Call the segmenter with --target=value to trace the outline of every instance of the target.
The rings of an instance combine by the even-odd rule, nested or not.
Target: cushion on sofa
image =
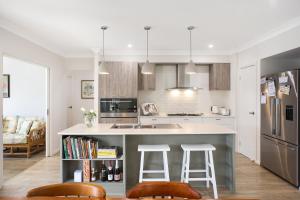
[[[30,130],[31,132],[31,130],[39,128],[44,125],[44,122],[43,121],[35,120],[34,120]]]
[[[22,134],[5,133],[3,133],[3,134],[3,144],[25,144],[27,143],[27,139],[26,135]]]
[[[15,133],[17,128],[18,120],[18,118],[16,117],[5,117],[3,120],[3,132],[6,133]]]
[[[16,133],[19,133],[20,130],[23,122],[24,122],[25,118],[23,117],[19,117],[18,120],[17,128],[16,129]]]
[[[33,123],[33,121],[29,120],[24,120],[23,123],[22,123],[19,131],[18,134],[22,134],[26,135],[28,134]]]

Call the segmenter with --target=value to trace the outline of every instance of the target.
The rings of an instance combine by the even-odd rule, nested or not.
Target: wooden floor
[[[268,171],[255,164],[240,154],[236,154],[236,158],[237,166],[236,170],[237,184],[237,190],[236,194],[231,194],[225,191],[219,191],[220,197],[227,198],[253,198],[269,200],[278,200],[287,199],[291,200],[295,199],[300,200],[300,191],[294,187],[279,178]],[[43,153],[39,154],[34,156],[30,159],[22,158],[9,158],[4,160],[4,179],[5,181],[3,187],[0,191],[0,196],[24,196],[29,189],[39,186],[47,184],[60,182],[59,171],[59,163],[60,161],[58,156],[45,158]],[[201,191],[206,198],[213,193],[210,191]]]

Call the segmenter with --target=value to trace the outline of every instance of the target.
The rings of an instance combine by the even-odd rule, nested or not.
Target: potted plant
[[[90,111],[86,111],[86,109],[82,107],[81,110],[83,114],[84,118],[84,122],[87,127],[89,128],[93,126],[95,122],[96,116],[97,116],[94,110],[91,109]]]

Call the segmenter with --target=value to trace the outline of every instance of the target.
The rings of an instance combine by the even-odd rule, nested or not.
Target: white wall
[[[70,88],[68,88],[68,106],[72,106],[72,109],[68,111],[70,112],[68,114],[69,126],[74,125],[78,123],[82,123],[83,121],[82,112],[81,114],[80,108],[83,107],[87,109],[94,109],[94,100],[92,99],[81,99],[81,80],[94,80],[94,74],[93,70],[94,64],[93,58],[76,58],[68,57],[70,58],[65,58],[65,65],[68,70],[68,78],[69,84],[68,84]]]
[[[256,135],[257,141],[257,153],[256,162],[260,164],[260,97],[259,99],[260,91],[260,87],[261,65],[261,59],[274,55],[296,48],[300,47],[300,42],[299,38],[300,32],[300,26],[291,29],[278,35],[264,41],[258,44],[240,52],[236,55],[238,58],[238,64],[237,77],[239,74],[240,68],[247,66],[254,65],[257,67],[257,83],[253,82],[257,87],[257,111],[256,109],[257,117]],[[239,99],[237,95],[237,103],[242,103]],[[238,79],[237,81],[237,87],[238,85]]]
[[[71,92],[70,98],[71,96],[70,102],[70,106],[72,106],[71,115],[70,114],[71,120],[71,125],[74,125],[83,122],[83,118],[82,113],[80,110],[81,107],[85,107],[84,108],[89,110],[94,108],[93,99],[81,99],[81,80],[93,80],[93,70],[91,69],[89,70],[73,70],[69,72],[69,75],[72,87],[71,90],[69,87],[69,91]]]
[[[13,57],[32,63],[44,66],[50,69],[50,100],[49,98],[50,106],[50,140],[50,155],[55,154],[59,149],[59,139],[58,132],[66,127],[67,102],[66,97],[66,70],[64,66],[64,62],[63,58],[29,41],[6,30],[0,27],[0,55],[4,54]],[[0,149],[1,153],[3,151]]]
[[[47,103],[47,92],[46,83],[47,79],[46,75],[46,68],[38,65],[25,62],[14,58],[8,57],[3,57],[3,74],[10,74],[10,98],[3,98],[3,116],[27,116],[43,118],[45,119],[46,115]]]
[[[176,69],[174,65],[156,65],[156,89],[152,91],[151,90],[143,91],[139,91],[139,103],[143,103],[150,102],[156,103],[161,113],[210,113],[210,106],[214,105],[218,105],[225,106],[229,108],[234,107],[231,103],[229,98],[231,91],[209,91],[209,66],[197,66],[198,73],[193,75],[186,75],[186,79],[191,78],[186,84],[190,86],[202,88],[197,91],[168,91],[165,89],[175,87],[176,83]]]

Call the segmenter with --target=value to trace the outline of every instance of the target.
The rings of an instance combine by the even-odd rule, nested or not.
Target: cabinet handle
[[[154,118],[153,117],[152,121],[156,121],[158,119]]]
[[[218,120],[218,121],[222,119],[217,118],[216,120]]]
[[[184,118],[185,121],[188,121],[190,119]]]

